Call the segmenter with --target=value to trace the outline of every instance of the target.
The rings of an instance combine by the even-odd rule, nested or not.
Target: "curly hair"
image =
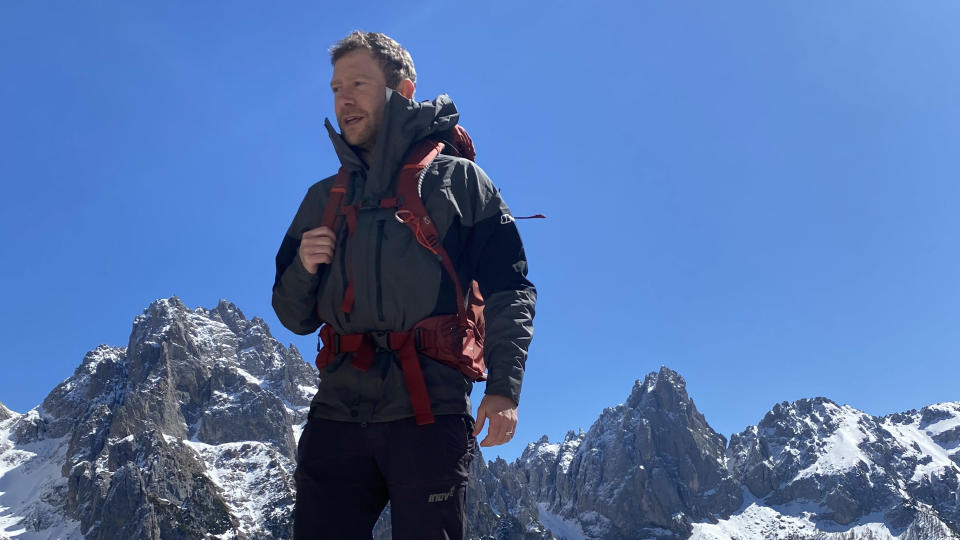
[[[383,33],[373,32],[365,32],[357,30],[352,32],[329,49],[332,66],[344,55],[358,49],[365,49],[370,51],[379,62],[386,79],[387,86],[393,89],[397,89],[403,79],[410,79],[415,85],[416,81],[416,74],[412,58],[408,51],[396,41]]]

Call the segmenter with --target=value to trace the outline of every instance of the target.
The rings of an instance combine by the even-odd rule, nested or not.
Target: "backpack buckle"
[[[377,330],[366,333],[366,335],[374,346],[376,351],[381,352],[389,351],[391,350],[389,342],[390,332],[388,331],[375,331]]]

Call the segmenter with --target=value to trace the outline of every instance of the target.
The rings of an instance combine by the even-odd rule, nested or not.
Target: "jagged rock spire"
[[[12,417],[16,414],[8,408],[0,401],[0,421],[6,420]]]

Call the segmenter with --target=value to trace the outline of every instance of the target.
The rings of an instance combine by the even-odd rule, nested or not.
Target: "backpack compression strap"
[[[456,293],[458,315],[462,323],[467,320],[466,305],[463,289],[451,259],[440,241],[440,236],[422,201],[420,193],[420,180],[424,170],[444,148],[444,143],[426,140],[418,146],[402,169],[397,182],[398,209],[395,213],[396,219],[408,227],[418,242],[438,257],[454,285]]]

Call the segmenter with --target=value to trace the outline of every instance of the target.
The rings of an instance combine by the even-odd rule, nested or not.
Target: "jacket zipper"
[[[381,322],[385,321],[385,317],[383,312],[382,289],[382,270],[381,266],[382,258],[382,244],[384,232],[385,220],[379,220],[377,228],[375,264],[376,284],[376,299],[378,315]]]

